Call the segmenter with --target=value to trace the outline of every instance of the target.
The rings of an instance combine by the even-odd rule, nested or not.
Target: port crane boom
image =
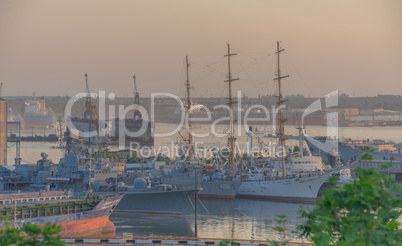
[[[134,82],[134,120],[138,120],[142,118],[142,113],[141,115],[140,107],[141,105],[139,100],[140,100],[138,91],[136,85],[136,77],[135,75],[133,76]]]

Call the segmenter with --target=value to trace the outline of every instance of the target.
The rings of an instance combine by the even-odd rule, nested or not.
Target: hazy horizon
[[[54,1],[48,0],[26,1],[0,0],[0,82],[4,83],[3,96],[29,96],[34,92],[39,96],[71,96],[85,90],[85,73],[87,73],[91,92],[102,90],[115,93],[120,97],[131,97],[133,89],[133,74],[137,76],[137,85],[141,97],[150,97],[151,92],[166,92],[184,96],[185,66],[185,55],[190,56],[190,80],[194,86],[193,97],[225,97],[227,90],[224,82],[227,66],[224,55],[227,51],[227,41],[238,55],[232,58],[232,74],[241,80],[234,82],[234,91],[240,90],[250,97],[272,94],[276,89],[273,79],[275,75],[275,57],[276,41],[280,40],[286,51],[282,58],[281,66],[283,74],[289,74],[291,78],[284,80],[284,95],[302,94],[306,97],[321,97],[336,89],[351,96],[402,95],[402,68],[402,2],[397,0],[376,1],[372,0],[340,1],[148,1],[107,1],[91,0]]]

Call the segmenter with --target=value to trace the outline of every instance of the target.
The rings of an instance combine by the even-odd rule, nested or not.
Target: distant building
[[[359,109],[357,108],[345,108],[344,111],[344,115],[347,116],[355,116],[359,115]]]

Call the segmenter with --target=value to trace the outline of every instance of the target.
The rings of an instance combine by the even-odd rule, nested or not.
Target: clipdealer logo
[[[156,98],[169,98],[176,101],[180,112],[179,121],[176,127],[168,132],[164,133],[155,133],[154,137],[160,138],[172,136],[178,133],[180,130],[185,129],[194,137],[201,138],[212,135],[218,138],[223,138],[228,136],[229,132],[219,133],[216,128],[218,124],[227,123],[231,120],[228,116],[213,119],[210,109],[204,105],[195,105],[197,111],[203,111],[204,118],[197,118],[197,122],[206,122],[210,127],[209,131],[202,133],[195,133],[189,126],[190,119],[189,115],[195,108],[187,110],[181,98],[171,93],[151,93],[150,115],[142,105],[137,105],[141,112],[143,119],[140,129],[135,131],[131,131],[127,128],[125,120],[120,121],[119,132],[119,149],[126,149],[126,137],[141,137],[147,130],[148,125],[146,121],[155,121],[155,116]],[[317,140],[309,136],[303,128],[304,137],[321,151],[335,155],[338,148],[338,112],[336,107],[338,106],[338,89],[325,95],[324,100],[325,104],[321,104],[321,99],[318,99],[309,105],[304,111],[301,120],[303,126],[306,118],[311,114],[324,110],[326,111],[326,141],[324,142]],[[262,105],[251,105],[244,111],[242,107],[242,92],[238,91],[237,104],[233,114],[237,117],[236,123],[237,136],[242,136],[243,132],[250,135],[249,128],[249,122],[258,122],[263,125],[271,126],[272,131],[270,136],[277,136],[277,121],[279,109],[272,105],[271,113],[268,108]],[[91,99],[98,100],[99,109],[98,118],[99,122],[107,122],[115,118],[126,119],[128,113],[136,108],[133,103],[126,107],[123,105],[110,105],[106,106],[106,98],[112,103],[116,98],[114,93],[110,93],[106,96],[105,91],[99,91],[99,94],[91,93],[89,95]],[[99,124],[99,133],[94,129],[80,129],[76,127],[71,116],[72,108],[77,101],[88,96],[88,94],[83,92],[74,96],[68,101],[64,113],[66,125],[73,135],[88,138],[94,138],[98,135],[104,138],[105,134],[105,124]],[[226,110],[230,116],[230,109],[226,104],[213,106],[213,111],[222,110]],[[130,143],[131,150],[135,150],[140,154],[139,148],[142,148],[137,142]],[[253,111],[258,111],[264,114],[264,117],[252,118],[250,116]],[[276,155],[281,151],[270,150],[269,153]],[[244,148],[242,152],[238,146],[239,153],[250,150]],[[211,149],[216,152],[219,148],[215,146]],[[154,149],[152,152],[156,155],[160,152]],[[276,148],[275,144],[270,144],[271,148]],[[106,119],[106,108],[108,111],[108,119]],[[168,153],[177,153],[172,150]],[[286,104],[281,106],[286,109]],[[253,146],[254,150],[259,147]]]
[[[326,94],[324,99],[325,103],[325,109],[323,106],[320,99],[318,99],[308,106],[304,111],[302,118],[302,125],[304,125],[304,120],[308,115],[322,110],[326,110],[326,120],[327,118],[325,141],[323,142],[315,139],[307,134],[303,128],[303,134],[306,139],[312,144],[317,147],[320,151],[325,152],[334,156],[337,154],[338,148],[338,128],[339,114],[337,108],[338,104],[339,92],[340,91],[336,90],[332,92],[327,94]]]

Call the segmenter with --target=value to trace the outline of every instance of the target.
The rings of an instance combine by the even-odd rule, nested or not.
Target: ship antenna
[[[282,96],[281,79],[289,77],[289,75],[285,75],[283,76],[281,75],[280,64],[280,53],[285,50],[280,47],[280,43],[281,42],[277,41],[277,73],[277,77],[273,79],[278,81],[278,104],[280,117],[279,120],[280,125],[279,134],[280,140],[279,153],[281,157],[282,169],[282,176],[286,176],[285,163],[285,144],[284,127],[284,123],[286,120],[283,116],[283,108],[282,110],[283,103],[287,101],[288,100],[283,100]]]
[[[230,131],[228,140],[230,144],[230,163],[231,161],[233,172],[235,169],[235,151],[234,144],[236,139],[234,136],[233,114],[233,105],[235,102],[232,98],[232,90],[231,85],[232,87],[232,81],[239,80],[238,78],[233,79],[232,77],[231,70],[230,61],[230,57],[234,55],[237,55],[237,53],[230,53],[230,44],[228,43],[227,45],[228,51],[227,55],[224,55],[228,57],[228,74],[227,78],[229,78],[224,82],[228,82],[229,92],[229,96],[230,118]]]

